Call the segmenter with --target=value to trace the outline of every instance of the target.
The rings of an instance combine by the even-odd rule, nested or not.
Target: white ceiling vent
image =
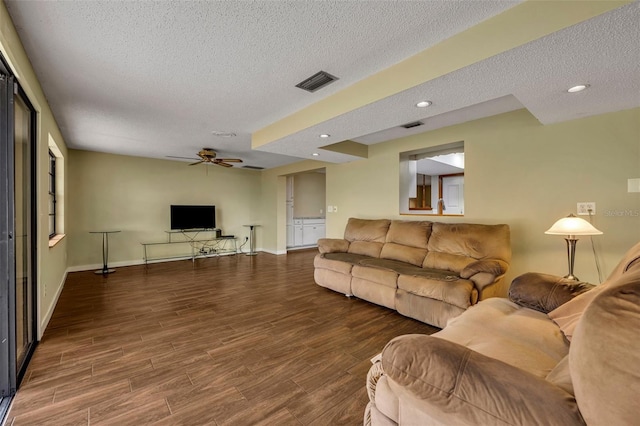
[[[416,127],[424,125],[424,123],[420,121],[416,121],[414,122],[409,123],[399,126],[406,129],[410,129]]]
[[[324,71],[319,71],[319,72],[299,83],[295,86],[312,93],[329,84],[339,79],[338,78]]]

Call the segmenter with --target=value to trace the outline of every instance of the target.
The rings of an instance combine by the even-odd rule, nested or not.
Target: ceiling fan
[[[237,158],[217,158],[216,152],[211,148],[204,148],[198,152],[197,155],[200,159],[199,161],[189,164],[191,166],[203,163],[209,163],[226,167],[233,167],[233,165],[228,163],[242,163],[243,161]],[[172,157],[175,158],[185,158],[183,157]]]

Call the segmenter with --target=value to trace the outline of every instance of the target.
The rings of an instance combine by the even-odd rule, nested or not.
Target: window
[[[400,189],[399,210],[400,214],[458,215],[464,215],[464,142],[458,142],[445,145],[400,153]]]
[[[56,160],[56,156],[49,149],[49,188],[48,192],[49,194],[48,198],[49,232],[49,238],[53,238],[57,234],[56,229]]]

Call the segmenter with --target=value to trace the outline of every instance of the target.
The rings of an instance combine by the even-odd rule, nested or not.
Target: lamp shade
[[[547,230],[544,234],[557,235],[601,235],[603,233],[597,229],[587,221],[571,214],[568,216],[560,219],[554,223],[552,227]]]

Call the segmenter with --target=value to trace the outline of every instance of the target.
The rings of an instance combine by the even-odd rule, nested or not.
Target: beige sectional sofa
[[[629,251],[604,283],[594,287],[543,274],[525,274],[513,280],[508,298],[492,298],[479,303],[451,321],[443,330],[431,335],[408,335],[397,337],[388,343],[380,356],[376,357],[367,377],[367,388],[370,401],[365,411],[364,425],[368,426],[413,425],[637,425],[640,417],[640,242]]]
[[[314,276],[317,284],[349,296],[353,296],[396,310],[402,314],[439,327],[444,327],[449,319],[454,318],[479,301],[494,296],[503,296],[507,291],[499,284],[509,265],[511,256],[509,227],[505,225],[453,224],[424,221],[376,220],[350,218],[344,233],[344,239],[319,239],[318,244],[319,252],[314,261]]]

